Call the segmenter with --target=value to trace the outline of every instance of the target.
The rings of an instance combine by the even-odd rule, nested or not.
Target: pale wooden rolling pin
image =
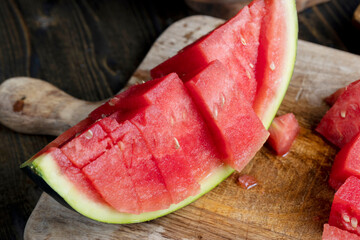
[[[73,97],[62,91],[49,83],[42,80],[26,77],[16,77],[4,81],[0,86],[0,123],[9,128],[18,132],[30,134],[59,135],[63,132],[83,119],[94,109],[101,105],[104,101],[94,102],[84,101]]]

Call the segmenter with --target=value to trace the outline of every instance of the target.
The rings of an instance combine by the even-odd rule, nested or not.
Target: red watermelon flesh
[[[116,134],[122,139],[117,143],[123,155],[123,159],[127,168],[128,173],[134,183],[135,189],[139,198],[139,201],[142,212],[146,212],[159,210],[168,208],[172,202],[170,195],[166,188],[164,180],[156,164],[152,155],[146,145],[145,141],[136,127],[129,121],[124,121],[116,131]]]
[[[139,199],[135,190],[133,182],[129,174],[124,162],[122,153],[117,145],[115,145],[94,161],[87,165],[82,170],[106,202],[116,209],[120,212],[132,213],[136,214],[140,213],[140,208]]]
[[[185,84],[189,90],[191,95],[201,111],[217,140],[218,146],[225,158],[224,161],[237,170],[241,171],[263,145],[269,135],[258,117],[257,117],[250,104],[231,78],[226,69],[219,61],[214,61],[197,75]]]
[[[170,125],[174,136],[177,140],[182,148],[186,158],[189,159],[189,166],[196,180],[200,180],[210,173],[212,169],[218,166],[222,163],[218,152],[209,130],[198,110],[188,93],[183,83],[174,72],[162,78],[152,80],[141,85],[137,85],[131,88],[122,94],[122,98],[117,105],[118,109],[126,109],[130,107],[135,108],[150,105],[156,105],[167,119],[167,121]]]
[[[259,37],[261,21],[264,14],[264,1],[260,0],[256,0],[250,5],[243,8],[236,16],[207,35],[201,38],[194,43],[181,50],[174,56],[151,70],[152,78],[161,77],[172,72],[176,72],[183,81],[187,81],[195,75],[212,61],[218,59],[226,66],[232,77],[237,83],[240,88],[243,89],[247,100],[253,102],[255,96],[257,85],[255,78],[255,69],[258,53]]]
[[[335,194],[331,209],[329,220],[329,225],[334,226],[347,231],[360,235],[360,201],[359,203],[360,196],[360,180],[353,176],[348,178]]]
[[[342,94],[343,93],[349,88],[356,84],[360,82],[360,80],[356,80],[358,81],[355,81],[351,83],[347,86],[339,89],[329,96],[324,99],[326,103],[327,103],[331,106],[333,105]]]
[[[322,240],[360,240],[360,238],[358,235],[351,233],[347,231],[342,230],[336,227],[331,226],[328,224],[324,224],[324,228],[322,236]]]
[[[58,166],[68,179],[73,182],[76,183],[77,188],[85,194],[86,194],[88,198],[96,202],[101,202],[105,203],[104,201],[91,183],[81,170],[75,166],[73,164],[63,153],[60,149],[52,147],[47,152],[51,154],[51,155],[55,160],[57,162]]]
[[[111,146],[111,142],[106,133],[98,123],[95,123],[88,129],[61,147],[61,149],[64,153],[76,167],[81,168],[88,164],[99,156],[103,153]]]
[[[178,141],[174,136],[170,125],[157,107],[153,106],[150,106],[145,108],[139,109],[129,121],[135,125],[139,129],[147,144],[164,179],[167,188],[172,198],[172,203],[177,203],[189,196],[195,195],[199,190],[199,185],[194,178],[190,169],[188,159],[186,159],[183,150]]]
[[[345,145],[337,155],[334,161],[330,175],[329,184],[336,190],[343,184],[348,177],[353,176],[360,178],[360,133],[349,142]]]
[[[325,138],[337,146],[341,148],[347,143],[351,141],[360,131],[360,82],[350,87],[343,93],[341,95],[335,103],[325,115],[317,127],[316,131],[323,135]]]
[[[272,118],[272,106],[276,107],[276,106],[280,105],[276,102],[280,95],[286,93],[282,91],[281,85],[284,74],[290,63],[282,61],[287,54],[288,48],[284,46],[289,42],[286,42],[287,37],[286,36],[289,27],[286,21],[284,21],[284,16],[286,13],[282,10],[287,0],[265,0],[266,10],[267,13],[262,20],[262,23],[259,42],[260,41],[258,58],[256,68],[257,91],[253,107],[259,118],[264,119]]]

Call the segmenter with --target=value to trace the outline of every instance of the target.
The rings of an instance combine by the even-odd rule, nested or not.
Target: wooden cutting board
[[[235,173],[216,188],[192,204],[167,216],[145,223],[122,225],[104,224],[86,218],[62,206],[47,195],[43,194],[28,221],[24,235],[25,239],[190,239],[321,239],[322,225],[327,222],[334,192],[327,184],[328,177],[334,157],[337,151],[313,131],[315,127],[328,108],[322,99],[337,89],[352,81],[360,79],[360,57],[347,53],[299,40],[297,60],[294,74],[287,93],[278,114],[293,112],[300,123],[301,131],[289,154],[283,157],[276,157],[266,145],[242,172],[255,177],[258,181],[258,186],[249,190],[242,189],[235,183],[239,174]],[[176,22],[163,33],[155,43],[131,79],[132,83],[148,79],[150,69],[183,47],[223,22],[215,18],[203,16],[194,16]]]

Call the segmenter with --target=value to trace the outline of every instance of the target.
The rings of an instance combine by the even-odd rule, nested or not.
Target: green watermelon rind
[[[214,188],[233,173],[234,169],[224,164],[216,169],[200,183],[201,187],[200,193],[194,196],[189,197],[181,202],[177,204],[172,205],[167,209],[145,213],[142,213],[138,215],[134,214],[120,213],[106,204],[89,200],[82,192],[77,189],[75,185],[62,174],[55,160],[51,155],[46,153],[30,161],[24,163],[22,167],[31,167],[35,173],[42,177],[47,184],[53,189],[74,209],[85,216],[98,221],[110,223],[124,224],[148,221],[165,215],[175,211],[193,202]],[[267,129],[269,127],[284,97],[292,76],[295,63],[297,44],[297,35],[298,31],[297,16],[295,1],[287,1],[285,5],[287,17],[286,16],[288,27],[286,49],[290,49],[293,51],[287,51],[285,56],[282,58],[283,62],[288,64],[283,70],[283,79],[280,84],[276,93],[276,96],[264,114],[260,118]]]
[[[233,169],[227,165],[223,165],[214,170],[214,171],[201,182],[201,189],[199,194],[190,197],[177,204],[172,204],[169,208],[162,210],[138,214],[139,215],[133,214],[121,213],[106,204],[89,200],[86,195],[79,190],[67,177],[63,175],[55,160],[51,155],[45,153],[34,160],[31,164],[31,166],[36,173],[43,178],[48,185],[53,189],[74,209],[86,217],[102,222],[122,224],[135,223],[147,221],[166,215],[187,205],[194,201],[215,187],[233,173]]]

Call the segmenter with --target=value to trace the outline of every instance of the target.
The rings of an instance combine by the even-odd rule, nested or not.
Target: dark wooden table
[[[1,0],[0,5],[0,83],[8,78],[16,76],[29,76],[47,80],[75,97],[93,101],[109,97],[120,90],[145,55],[152,44],[165,28],[177,20],[197,13],[186,6],[183,1],[114,0],[102,1],[55,1]],[[26,222],[42,191],[19,169],[19,165],[52,140],[52,136],[35,136],[20,134],[0,125],[0,239],[22,239]],[[351,23],[353,13],[360,0],[332,0],[331,2],[308,9],[299,14],[299,38],[305,40],[350,52],[360,54],[360,32]]]

